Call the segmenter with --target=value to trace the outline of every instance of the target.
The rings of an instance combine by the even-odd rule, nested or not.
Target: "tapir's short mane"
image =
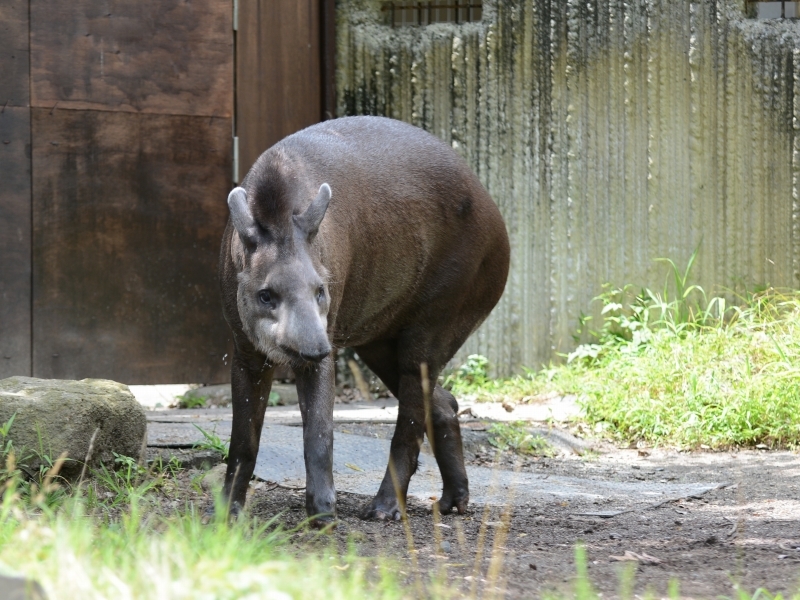
[[[249,202],[254,218],[264,228],[273,228],[277,225],[290,224],[293,212],[298,212],[298,208],[295,204],[300,185],[297,171],[292,160],[278,147],[273,147],[259,158],[242,184],[248,192]]]

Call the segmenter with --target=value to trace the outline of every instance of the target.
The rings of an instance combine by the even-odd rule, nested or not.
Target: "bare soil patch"
[[[381,523],[360,521],[358,514],[368,497],[340,492],[338,498],[339,527],[328,536],[302,530],[292,540],[297,553],[336,544],[343,553],[352,548],[362,556],[388,555],[400,561],[401,574],[409,584],[430,582],[431,574],[439,574],[464,592],[485,596],[497,594],[510,598],[537,597],[548,591],[567,592],[576,574],[575,545],[586,545],[589,578],[604,597],[619,596],[623,570],[635,569],[634,593],[650,592],[665,597],[671,579],[679,580],[682,597],[735,597],[737,584],[752,593],[761,586],[772,593],[795,594],[800,588],[800,457],[797,453],[756,450],[720,453],[619,449],[606,444],[588,456],[520,457],[511,452],[499,453],[489,445],[484,423],[474,422],[464,427],[465,455],[470,464],[603,481],[726,482],[725,486],[695,498],[686,498],[605,518],[590,514],[613,512],[591,501],[552,502],[532,507],[512,506],[505,508],[472,505],[466,515],[434,516],[427,504],[410,501],[408,531],[402,522]],[[285,528],[294,528],[305,520],[304,489],[288,489],[265,482],[253,482],[248,503],[250,513],[266,520],[280,514],[279,521]],[[353,423],[336,425],[340,432],[389,439],[393,425]],[[209,501],[208,494],[198,496],[196,481],[199,471],[191,470],[175,480],[174,494],[181,496],[181,488],[197,502]],[[627,552],[654,558],[638,562],[614,560]]]

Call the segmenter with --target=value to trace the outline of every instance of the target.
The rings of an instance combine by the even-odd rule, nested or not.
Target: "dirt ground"
[[[361,521],[357,515],[368,497],[338,492],[339,527],[328,537],[309,532],[295,535],[298,552],[309,546],[325,546],[336,540],[343,552],[351,545],[362,556],[390,555],[406,565],[401,574],[411,586],[417,577],[429,582],[431,573],[444,573],[448,581],[470,596],[520,598],[538,597],[549,591],[569,591],[576,575],[575,544],[585,544],[590,582],[605,597],[619,597],[625,569],[634,571],[633,593],[666,596],[670,580],[678,579],[682,597],[735,597],[737,584],[752,594],[758,587],[791,596],[800,590],[800,457],[797,453],[754,450],[721,453],[623,449],[601,444],[596,453],[548,458],[522,458],[510,452],[499,455],[488,443],[484,423],[474,422],[464,427],[465,454],[469,464],[601,480],[691,482],[719,482],[725,485],[696,498],[683,499],[607,517],[591,516],[585,513],[612,512],[590,501],[555,502],[534,507],[497,507],[471,506],[467,514],[434,516],[428,506],[413,500],[409,506],[410,535],[403,522],[382,523]],[[279,513],[284,526],[292,528],[305,519],[304,490],[285,489],[266,482],[254,482],[248,504],[251,514],[268,519]],[[390,438],[394,426],[375,424],[340,424],[338,431],[381,438]],[[641,561],[618,561],[628,552],[648,556]],[[183,478],[186,482],[197,475],[190,471]]]

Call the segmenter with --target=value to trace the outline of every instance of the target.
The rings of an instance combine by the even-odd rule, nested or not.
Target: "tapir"
[[[351,347],[398,399],[399,409],[387,470],[376,496],[362,509],[362,519],[398,520],[403,513],[410,478],[416,469],[423,437],[428,433],[443,482],[439,511],[464,513],[470,498],[455,397],[436,382],[442,369],[497,304],[504,290],[509,267],[510,248],[505,225],[496,204],[463,159],[445,143],[421,129],[394,119],[362,116],[328,120],[288,136],[264,152],[228,197],[229,219],[221,245],[220,278],[224,315],[233,333],[232,371],[233,419],[228,463],[223,491],[231,513],[242,509],[258,452],[261,429],[276,365],[288,365],[294,373],[303,425],[306,509],[314,525],[323,526],[336,520],[336,496],[333,475],[334,348]]]

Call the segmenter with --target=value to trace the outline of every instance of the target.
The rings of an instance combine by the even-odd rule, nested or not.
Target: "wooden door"
[[[108,378],[127,383],[220,382],[229,380],[230,333],[222,315],[217,280],[219,245],[228,214],[226,196],[233,184],[234,105],[239,113],[236,125],[240,138],[240,175],[272,143],[333,113],[333,0],[240,0],[235,44],[234,0],[0,0],[0,378],[15,375],[78,379],[88,377]]]
[[[227,217],[226,195],[230,188],[233,100],[233,33],[231,0],[74,0],[30,0],[33,203],[33,375],[60,378],[105,377],[128,383],[201,382],[225,381],[229,376],[223,358],[228,349],[229,333],[223,319],[216,277],[219,242]]]
[[[323,10],[329,2],[317,0],[240,0],[238,11],[238,26],[236,36],[236,129],[238,140],[238,180],[244,176],[261,153],[284,137],[320,121],[323,115],[323,74],[321,50],[323,28],[321,28]],[[332,17],[327,22],[332,25]]]

